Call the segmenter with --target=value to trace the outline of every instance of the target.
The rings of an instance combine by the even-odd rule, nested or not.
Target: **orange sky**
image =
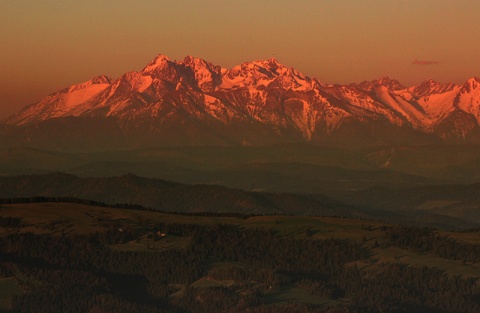
[[[167,54],[171,59],[181,59],[190,54],[228,68],[246,61],[275,57],[282,63],[326,83],[347,83],[373,79],[384,75],[399,79],[404,85],[413,85],[430,78],[443,82],[461,83],[470,77],[480,76],[480,24],[478,20],[480,1],[472,0],[349,0],[320,1],[294,0],[204,0],[163,1],[95,0],[62,1],[58,0],[0,0],[0,70],[0,119],[58,89],[104,74],[115,78],[128,71],[139,70],[159,53]]]

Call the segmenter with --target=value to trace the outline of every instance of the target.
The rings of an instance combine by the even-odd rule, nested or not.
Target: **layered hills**
[[[30,201],[29,198],[44,197],[53,201],[68,202],[72,199],[85,199],[112,205],[143,206],[161,212],[214,213],[229,213],[245,215],[256,214],[305,215],[347,217],[378,220],[447,229],[466,229],[475,228],[480,225],[480,216],[478,212],[480,184],[444,186],[426,186],[408,189],[371,188],[355,191],[343,191],[341,198],[344,202],[319,194],[301,194],[245,191],[216,185],[196,184],[183,184],[157,179],[148,179],[130,174],[116,177],[90,177],[82,178],[61,172],[41,175],[0,176],[0,198],[3,203]]]
[[[90,151],[138,148],[156,146],[206,146],[263,145],[285,143],[305,143],[344,146],[370,146],[402,144],[416,145],[444,143],[480,143],[480,79],[473,77],[461,85],[443,84],[430,80],[413,87],[406,87],[396,80],[386,77],[351,85],[330,85],[305,75],[272,59],[247,62],[230,69],[226,69],[199,58],[188,56],[180,61],[173,61],[163,55],[159,55],[140,71],[127,73],[116,79],[100,76],[54,93],[27,107],[5,120],[0,129],[0,137],[4,146],[26,146],[67,151]]]
[[[366,216],[354,208],[323,196],[305,196],[299,195],[250,192],[213,185],[188,185],[157,179],[148,179],[130,174],[119,177],[80,178],[73,175],[62,173],[52,173],[44,175],[10,176],[0,178],[0,198],[19,198],[43,196],[48,197],[62,197],[67,196],[103,202],[111,204],[130,204],[144,206],[158,211],[177,212],[213,212],[251,214],[303,214],[347,216]]]

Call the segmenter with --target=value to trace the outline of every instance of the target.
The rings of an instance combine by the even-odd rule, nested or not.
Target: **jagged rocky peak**
[[[170,61],[169,57],[163,54],[159,54],[144,68],[146,69],[150,68],[154,68],[162,65]]]
[[[113,79],[105,75],[100,75],[91,79],[90,82],[93,84],[111,84],[113,81]]]
[[[258,60],[244,63],[224,72],[222,88],[229,88],[253,86],[260,87],[258,86],[299,90],[308,90],[321,85],[312,80],[293,68],[289,68],[279,62],[274,57],[266,60]]]
[[[280,75],[286,67],[278,62],[275,58],[273,58],[266,60],[257,60],[250,62],[245,62],[240,65],[234,67],[228,71],[227,76],[244,76],[253,75],[261,77],[262,76],[269,78],[272,78]]]
[[[216,66],[209,62],[201,58],[196,57],[189,55],[187,55],[180,63],[195,69],[210,68],[216,68]]]
[[[73,85],[60,90],[59,91],[54,93],[55,94],[69,93],[82,89],[86,88],[93,85],[108,85],[113,83],[113,79],[107,76],[104,75],[100,75],[82,83]]]
[[[118,81],[118,86],[115,92],[130,92],[128,91],[142,92],[146,90],[152,83],[152,78],[148,75],[144,75],[139,72],[133,71],[124,74]]]
[[[195,82],[202,91],[213,91],[217,86],[221,84],[222,78],[222,71],[221,67],[216,65],[201,58],[196,58],[188,54],[179,64],[185,66],[190,69],[193,73]]]
[[[428,79],[423,82],[417,86],[415,86],[410,89],[413,96],[414,96],[418,98],[428,96],[435,93],[442,93],[450,91],[454,88],[456,87],[456,85],[452,83],[443,84],[436,81],[432,79]]]
[[[376,80],[376,84],[379,85],[387,87],[392,90],[401,90],[406,88],[405,86],[401,84],[398,80],[389,78],[388,76],[383,76]]]
[[[142,76],[141,73],[134,71],[130,71],[132,72],[128,72],[123,75],[122,76],[120,79],[121,80],[129,83],[137,80]]]
[[[363,90],[370,91],[374,89],[374,88],[383,87],[381,86],[386,87],[390,90],[402,90],[407,88],[398,81],[399,80],[389,78],[388,76],[383,76],[379,78],[374,80],[368,81],[364,81],[358,84],[351,84],[351,85]]]
[[[461,92],[462,93],[468,93],[480,87],[480,78],[478,77],[473,77],[469,79],[462,85]]]
[[[430,78],[431,79],[426,80],[419,85],[418,87],[423,87],[434,88],[440,85],[440,83]]]
[[[439,85],[440,84],[432,79],[428,79],[420,84],[420,85],[414,87],[412,91],[412,94],[417,97],[420,97],[427,96],[433,92],[438,88]]]
[[[284,69],[286,68],[283,64],[279,63],[277,59],[275,58],[269,58],[271,59],[263,60],[258,60],[251,63],[253,63],[268,70],[273,73],[277,75],[281,74],[280,69]]]
[[[166,55],[160,54],[159,54],[140,72],[147,75],[156,76],[160,77],[158,78],[162,78],[162,77],[165,73],[170,71],[171,66],[168,66],[172,63],[170,60]]]
[[[185,57],[183,61],[179,64],[184,64],[188,66],[194,70],[194,72],[198,73],[205,72],[209,72],[212,74],[216,75],[220,75],[222,74],[222,70],[221,66],[217,65],[216,65],[201,58],[197,58],[189,55],[189,56]]]

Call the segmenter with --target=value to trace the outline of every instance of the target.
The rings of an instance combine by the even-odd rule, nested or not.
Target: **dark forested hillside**
[[[480,310],[479,266],[480,262],[478,239],[473,243],[467,239],[479,236],[477,232],[444,234],[425,229],[403,227],[337,218],[237,217],[208,217],[171,215],[145,211],[134,211],[82,205],[45,203],[20,205],[4,204],[0,207],[0,289],[6,282],[22,291],[6,299],[0,294],[0,308],[9,313],[38,312],[245,312],[344,312],[394,313],[399,312],[476,312]],[[391,251],[397,251],[391,259],[387,257]],[[418,262],[427,256],[424,266]],[[406,263],[405,256],[415,256]],[[451,236],[462,238],[460,243]],[[441,267],[425,265],[434,263]]]

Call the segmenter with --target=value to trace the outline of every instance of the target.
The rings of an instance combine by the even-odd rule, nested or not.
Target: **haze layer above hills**
[[[159,210],[180,211],[206,211],[266,214],[271,213],[349,216],[386,219],[390,221],[450,228],[474,228],[480,221],[477,210],[480,205],[478,183],[480,179],[478,146],[458,145],[454,146],[392,147],[351,150],[304,145],[282,145],[266,147],[207,147],[162,148],[94,153],[64,153],[24,148],[1,149],[1,174],[6,175],[29,175],[3,178],[2,197],[8,198],[38,196],[71,196],[114,204],[119,203],[139,204]],[[47,174],[60,170],[77,176],[54,174]],[[150,180],[131,175],[127,173],[156,179]],[[46,174],[37,176],[31,174]]]

